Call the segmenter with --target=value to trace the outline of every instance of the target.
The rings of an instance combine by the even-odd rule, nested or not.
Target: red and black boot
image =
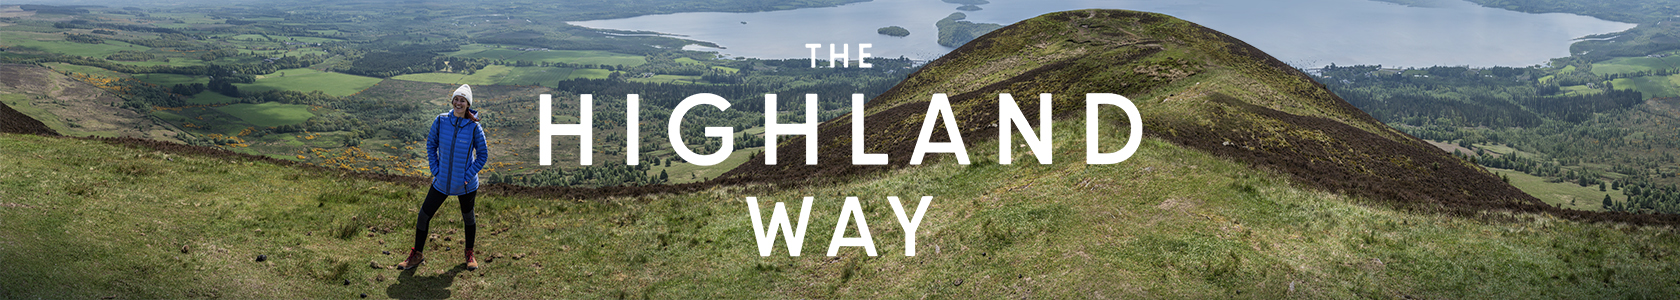
[[[405,270],[412,269],[423,263],[424,260],[421,252],[411,248],[410,253],[407,259],[396,266],[400,270]]]
[[[465,250],[466,269],[470,271],[473,270],[477,270],[479,267],[479,263],[474,257],[474,252],[471,248]]]

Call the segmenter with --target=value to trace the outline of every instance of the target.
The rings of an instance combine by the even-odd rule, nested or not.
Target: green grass
[[[242,92],[249,91],[280,90],[290,90],[307,92],[318,90],[330,95],[339,96],[349,96],[373,86],[384,79],[330,72],[323,72],[306,68],[280,70],[270,74],[264,75],[253,84],[236,84]]]
[[[524,67],[517,67],[496,80],[497,84],[506,85],[538,85],[550,87],[557,87],[558,81],[566,79],[570,79],[574,69],[566,68]]]
[[[178,124],[190,121],[185,117],[178,114],[173,113],[166,111],[158,110],[154,110],[149,112],[150,115],[158,118],[165,121]]]
[[[648,172],[656,177],[660,171],[667,172],[670,182],[675,184],[694,182],[699,182],[712,179],[746,162],[751,156],[763,151],[764,147],[752,147],[754,148],[736,149],[724,161],[712,166],[700,166],[684,162],[679,158],[673,158],[669,167],[654,168]],[[803,156],[800,156],[798,162],[803,163]]]
[[[459,212],[446,206],[433,221],[428,263],[411,272],[367,267],[395,265],[408,246],[421,187],[340,177],[335,173],[111,146],[91,141],[0,134],[0,195],[44,195],[51,197],[7,197],[0,211],[0,254],[9,259],[0,281],[29,283],[0,286],[0,292],[18,297],[89,298],[118,294],[138,298],[342,298],[366,293],[375,298],[892,298],[1007,298],[1026,294],[1046,298],[1162,297],[1171,298],[1469,298],[1492,295],[1515,298],[1618,298],[1674,294],[1678,257],[1664,254],[1680,245],[1672,230],[1570,222],[1549,217],[1520,215],[1509,221],[1460,218],[1362,205],[1363,200],[1297,188],[1278,174],[1150,139],[1131,160],[1115,165],[1086,165],[1077,159],[1078,130],[1056,131],[1057,164],[1039,165],[1020,152],[1017,165],[995,165],[995,143],[970,145],[975,165],[955,165],[952,160],[864,177],[838,184],[795,189],[721,187],[699,192],[620,199],[576,201],[483,195],[477,205],[480,259],[503,254],[476,272],[461,269]],[[774,202],[787,202],[797,212],[800,197],[816,196],[801,257],[789,257],[780,237],[770,257],[758,257],[744,197],[757,196],[766,214]],[[880,257],[866,257],[858,247],[843,247],[838,258],[824,255],[844,196],[858,196]],[[916,234],[917,256],[904,257],[904,235],[884,197],[897,196],[912,204],[921,195],[935,196]],[[1081,128],[1079,121],[1063,121],[1057,128]]]
[[[271,102],[257,104],[241,103],[217,107],[214,109],[238,118],[250,124],[262,127],[296,124],[304,122],[315,115],[308,110],[307,105],[282,104]]]
[[[1592,64],[1592,73],[1600,75],[1627,73],[1654,70],[1662,70],[1680,68],[1680,57],[1664,57],[1660,58],[1650,57],[1620,57],[1597,63]]]
[[[1612,84],[1618,89],[1634,89],[1639,91],[1646,97],[1673,97],[1680,96],[1680,75],[1671,75],[1669,76],[1651,76],[1627,78],[1619,78],[1612,81]]]
[[[206,62],[196,58],[190,58],[182,56],[174,56],[167,62],[160,59],[155,59],[147,61],[132,62],[128,61],[112,61],[120,64],[142,66],[157,66],[161,65],[172,66],[199,66],[208,64]],[[225,63],[229,61],[229,59],[217,60],[218,63]]]
[[[215,92],[210,91],[206,91],[195,95],[192,98],[188,99],[188,103],[196,105],[213,104],[233,103],[238,101],[238,99]]]
[[[1503,155],[1509,155],[1514,154],[1519,156],[1533,158],[1538,156],[1536,154],[1518,150],[1507,145],[1491,144],[1474,144],[1475,147]]]
[[[208,84],[209,78],[205,76],[184,75],[176,74],[149,73],[137,74],[133,78],[146,82],[166,87],[170,87],[177,84],[189,84],[193,83]]]
[[[130,44],[119,40],[107,39],[101,44],[90,44],[65,41],[63,35],[57,34],[20,32],[16,31],[0,31],[0,45],[11,47],[28,47],[35,48],[48,52],[71,55],[103,58],[121,51],[146,51],[152,49],[148,47]]]
[[[1608,194],[1614,201],[1621,202],[1626,201],[1627,197],[1618,190],[1600,191],[1596,185],[1585,187],[1569,182],[1548,182],[1543,178],[1530,175],[1512,170],[1489,168],[1491,171],[1508,177],[1512,185],[1537,198],[1551,205],[1571,209],[1591,211],[1604,211],[1601,200]]]
[[[695,84],[705,84],[705,82],[701,80],[701,76],[679,75],[656,75],[646,78],[633,78],[629,81],[649,83],[672,83]]]
[[[124,78],[132,76],[126,74],[112,71],[97,67],[85,66],[62,63],[45,63],[43,64],[56,71],[67,71],[77,73],[88,74],[98,76]]]
[[[429,73],[408,74],[391,77],[395,79],[413,81],[430,82],[452,84],[487,85],[493,84],[500,78],[511,72],[514,67],[499,65],[490,65],[480,70],[471,75],[460,73],[443,73],[439,72]]]
[[[580,78],[591,79],[604,79],[608,78],[612,71],[603,69],[573,69],[572,73],[568,77],[567,79],[576,79]]]
[[[1600,93],[1602,90],[1590,88],[1584,85],[1575,85],[1573,86],[1565,86],[1561,87],[1561,89],[1565,95],[1570,96],[1590,94]]]
[[[446,55],[462,57],[499,59],[512,61],[521,60],[536,62],[559,62],[579,64],[620,65],[628,67],[638,66],[646,63],[646,59],[640,56],[616,53],[604,51],[584,50],[521,51],[516,49],[527,48],[526,46],[506,46],[500,48],[482,44],[470,44],[462,46],[460,51],[450,53]]]

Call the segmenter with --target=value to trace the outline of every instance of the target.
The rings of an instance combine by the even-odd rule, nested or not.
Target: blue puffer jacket
[[[448,195],[462,195],[476,191],[479,187],[478,174],[488,160],[488,152],[485,136],[480,124],[469,119],[456,117],[447,111],[437,116],[429,131],[427,138],[427,151],[430,169],[433,177],[433,187]],[[477,111],[469,110],[472,115]]]

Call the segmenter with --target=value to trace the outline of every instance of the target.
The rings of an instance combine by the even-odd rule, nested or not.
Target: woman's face
[[[461,96],[455,96],[452,100],[452,107],[456,110],[464,110],[468,109],[470,105],[466,98]]]

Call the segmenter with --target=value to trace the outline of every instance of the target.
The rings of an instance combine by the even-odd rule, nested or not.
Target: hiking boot
[[[465,253],[466,263],[466,269],[470,271],[472,270],[476,270],[479,268],[479,264],[474,257],[474,251],[470,249],[466,249],[466,255]]]
[[[424,259],[422,253],[411,248],[410,253],[407,259],[397,265],[397,269],[401,270],[405,270],[412,269],[423,263]]]

